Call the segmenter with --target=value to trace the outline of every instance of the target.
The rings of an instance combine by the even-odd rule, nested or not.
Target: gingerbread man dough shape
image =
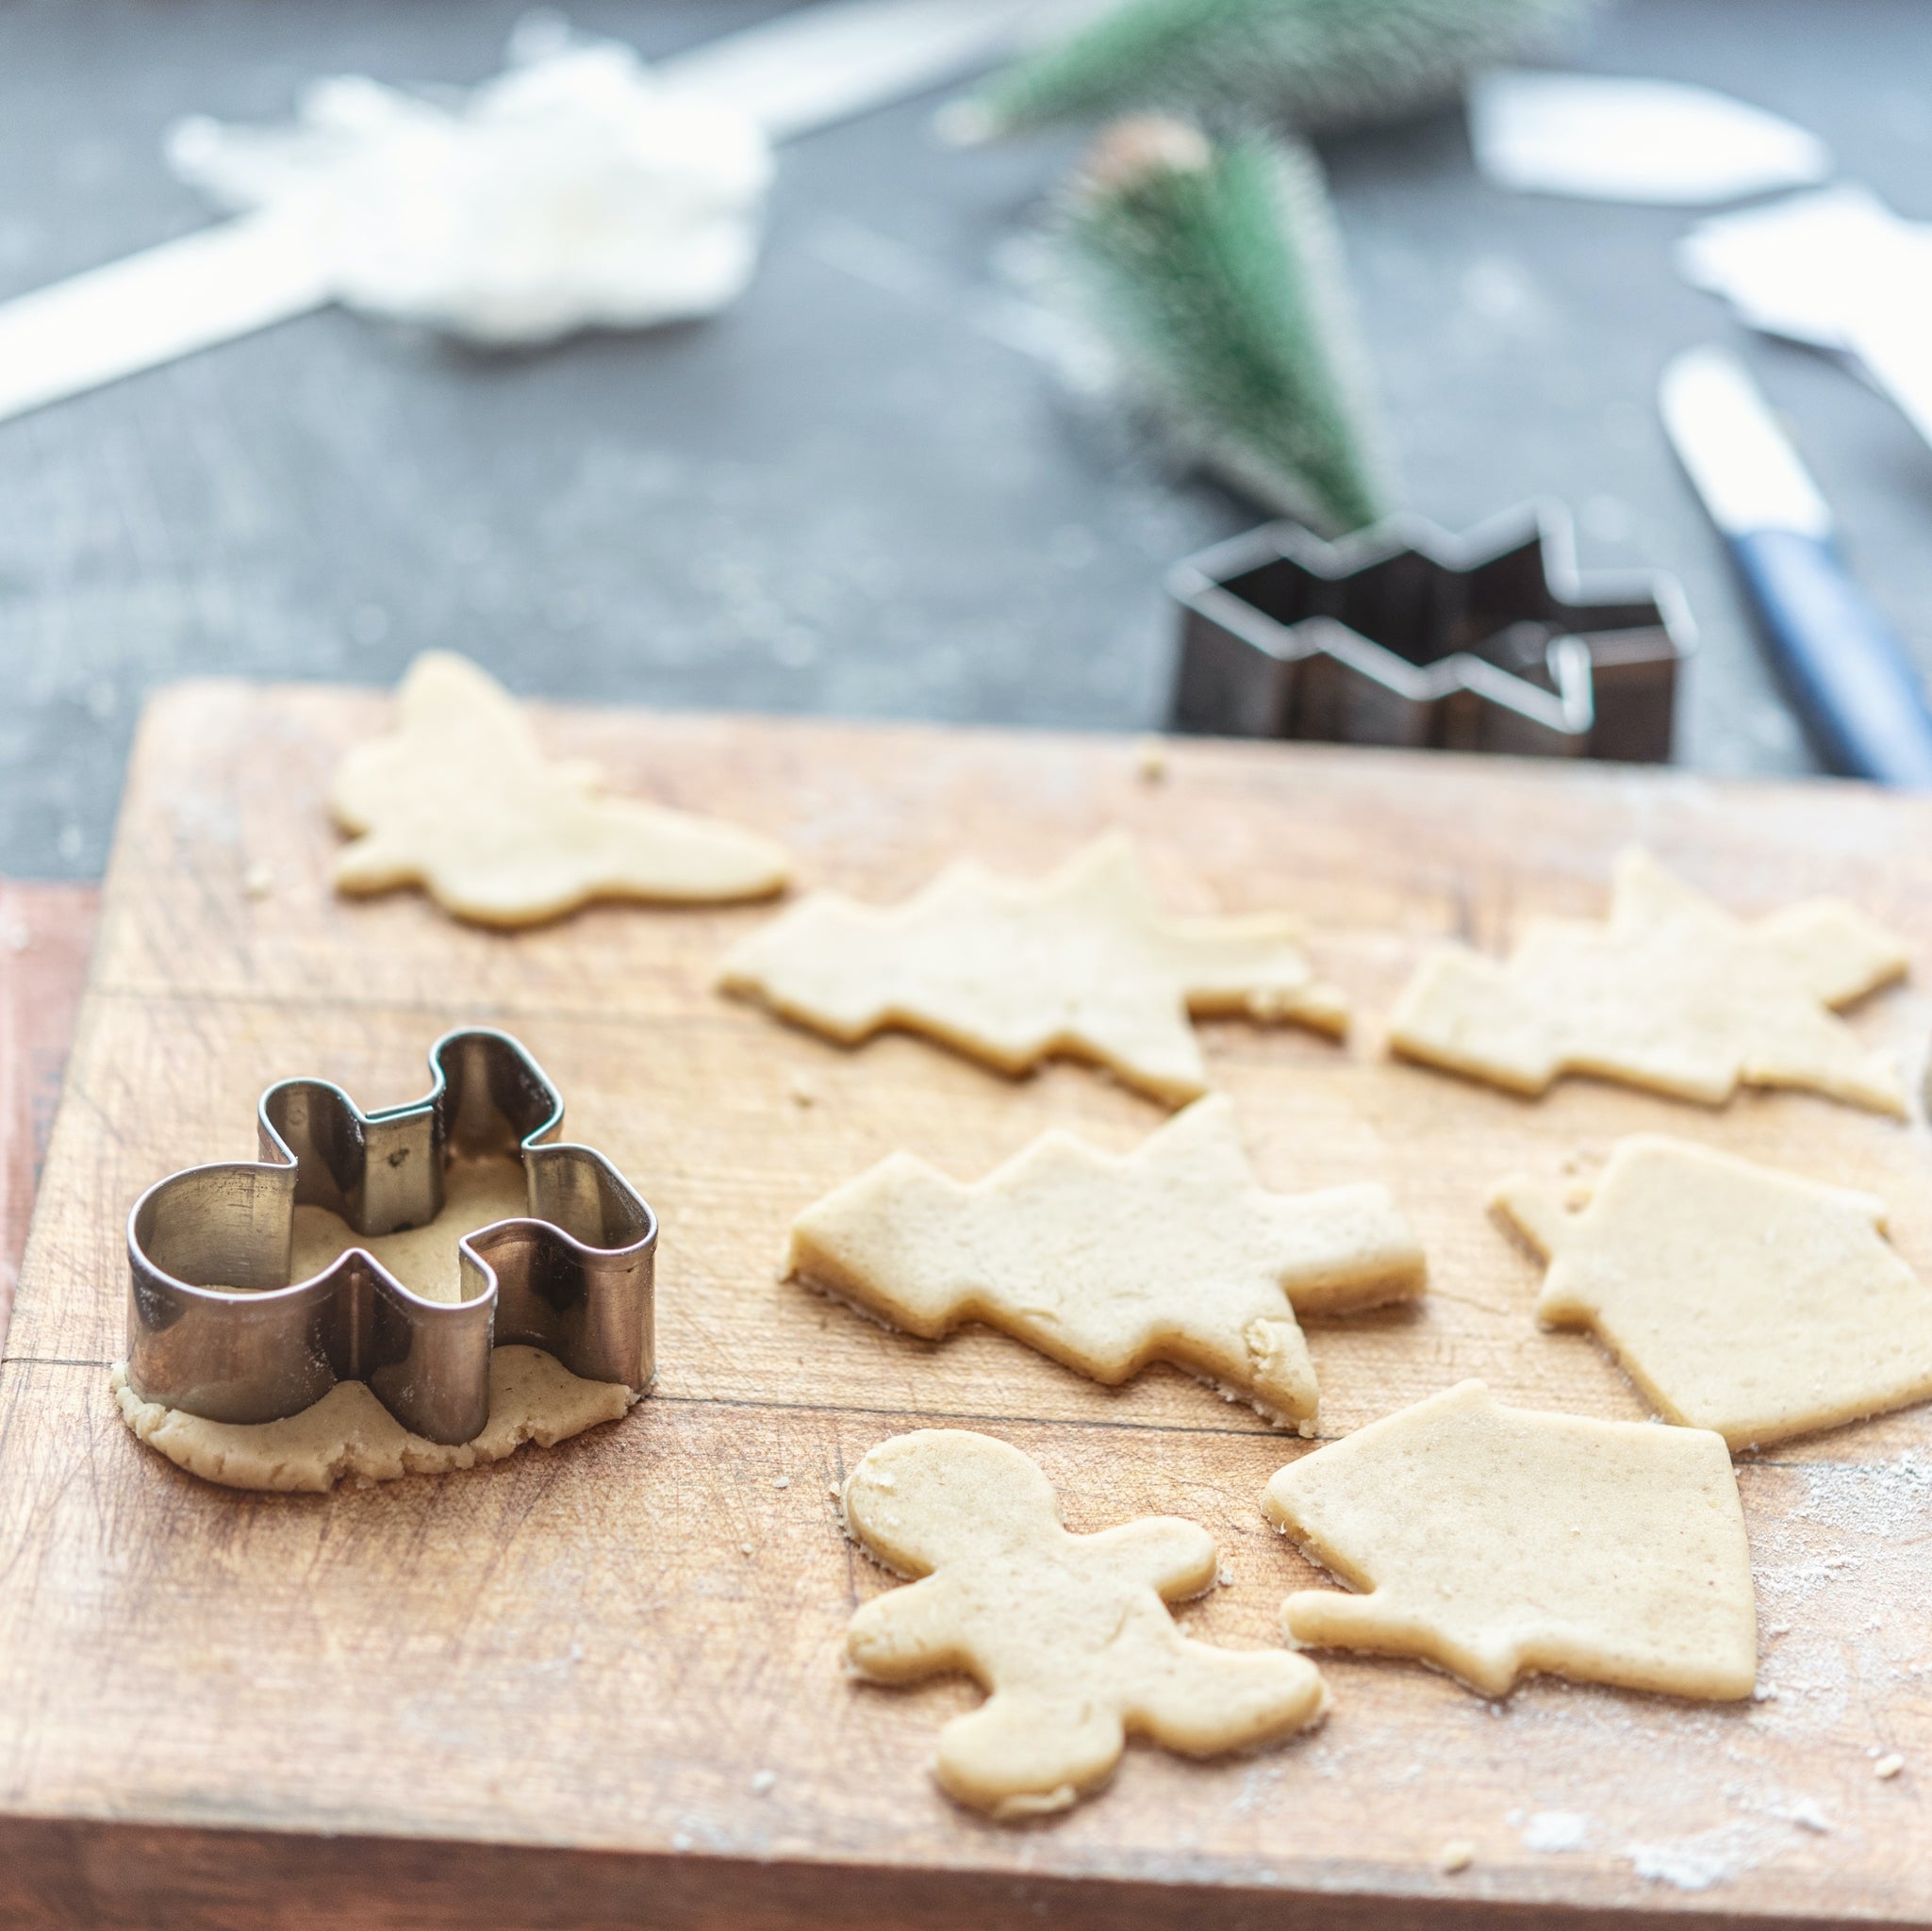
[[[1904,973],[1908,958],[1900,942],[1841,900],[1814,899],[1747,925],[1674,877],[1642,850],[1629,850],[1618,862],[1609,926],[1534,920],[1507,966],[1461,949],[1445,949],[1421,965],[1390,1018],[1389,1044],[1402,1055],[1528,1095],[1542,1094],[1563,1071],[1593,1074],[1707,1105],[1722,1105],[1741,1083],[1809,1089],[1854,1105],[1902,1115],[1906,1102],[1897,1068],[1866,1048],[1834,1011]]]
[[[1551,1264],[1535,1312],[1548,1326],[1593,1328],[1658,1411],[1674,1423],[1716,1430],[1735,1451],[1855,1420],[1932,1396],[1932,1294],[1883,1238],[1884,1204],[1874,1197],[1812,1182],[1693,1144],[1656,1135],[1621,1139],[1582,1211],[1567,1212],[1560,1190],[1520,1177],[1503,1183],[1494,1206]]]
[[[971,861],[954,864],[902,905],[880,909],[831,892],[818,892],[742,940],[723,963],[719,982],[724,990],[759,998],[774,1011],[850,1046],[889,1027],[912,1030],[1015,1076],[1057,1053],[1098,1062],[1130,1085],[1173,1106],[1201,1095],[1208,1081],[1189,1014],[1291,1019],[1333,1034],[1346,1030],[1343,995],[1315,978],[1293,920],[1279,916],[1173,918],[1162,912],[1130,841],[1117,834],[1098,839],[1045,881],[1021,883],[997,877]]]
[[[686,902],[761,898],[782,889],[787,875],[787,855],[772,841],[735,825],[604,793],[592,766],[545,758],[528,720],[509,694],[479,668],[453,652],[430,652],[414,660],[397,695],[398,729],[348,751],[337,771],[329,796],[333,816],[355,839],[337,854],[333,881],[340,893],[363,896],[420,883],[447,913],[490,926],[522,927],[555,918],[597,898]]]
[[[1207,1531],[1180,1518],[1144,1518],[1092,1535],[1071,1535],[1061,1525],[1055,1493],[1036,1464],[1012,1445],[970,1431],[925,1429],[883,1443],[868,1452],[845,1484],[844,1510],[850,1531],[882,1564],[917,1580],[866,1603],[850,1623],[846,1654],[856,1673],[883,1683],[902,1683],[941,1672],[966,1672],[991,1692],[981,1708],[948,1723],[941,1734],[934,1774],[953,1799],[1007,1820],[1065,1808],[1108,1781],[1132,1731],[1183,1755],[1204,1757],[1267,1744],[1313,1725],[1327,1708],[1326,1685],[1313,1663],[1282,1651],[1229,1652],[1183,1637],[1164,1606],[1214,1586],[1219,1556]]]
[[[984,1321],[1105,1385],[1120,1385],[1155,1360],[1169,1362],[1247,1401],[1276,1424],[1312,1432],[1319,1400],[1316,1378],[1297,1312],[1339,1312],[1420,1295],[1427,1266],[1415,1234],[1384,1188],[1370,1182],[1291,1197],[1263,1191],[1249,1165],[1230,1100],[1212,1094],[1176,1114],[1130,1155],[1113,1158],[1062,1131],[1049,1131],[979,1183],[964,1186],[912,1154],[896,1154],[810,1207],[795,1220],[784,1271],[922,1339],[939,1339],[969,1320]]]

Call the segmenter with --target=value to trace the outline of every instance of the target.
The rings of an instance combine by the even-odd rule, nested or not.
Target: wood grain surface
[[[1182,1615],[1194,1634],[1241,1646],[1273,1642],[1281,1595],[1319,1579],[1259,1514],[1263,1481],[1304,1445],[1165,1368],[1110,1393],[982,1330],[932,1345],[885,1333],[774,1277],[792,1213],[895,1147],[972,1178],[1055,1122],[1125,1149],[1160,1121],[1155,1107],[1076,1065],[1014,1083],[903,1036],[842,1051],[710,990],[715,961],[768,909],[603,910],[519,937],[457,928],[411,893],[355,905],[330,896],[323,784],[339,750],[384,720],[383,700],[338,691],[200,684],[157,699],[138,741],[82,1015],[0,1378],[0,1918],[22,1924],[1094,1926],[1932,1922],[1932,1427],[1922,1410],[1793,1444],[1740,1464],[1764,1628],[1763,1700],[1725,1708],[1538,1680],[1498,1705],[1403,1662],[1324,1659],[1336,1707],[1319,1733],[1256,1758],[1202,1765],[1135,1746],[1112,1791],[1068,1815],[1015,1830],[957,1811],[926,1776],[935,1726],[974,1696],[962,1682],[883,1692],[844,1678],[839,1645],[852,1607],[890,1583],[839,1536],[829,1490],[873,1442],[919,1424],[983,1427],[1038,1458],[1082,1530],[1155,1510],[1194,1516],[1220,1539],[1231,1581]],[[1800,1095],[1749,1096],[1714,1114],[1582,1081],[1529,1103],[1386,1059],[1379,1019],[1422,948],[1448,932],[1500,949],[1527,913],[1599,914],[1615,851],[1633,838],[1745,914],[1839,890],[1910,937],[1919,982],[1869,1001],[1855,1024],[1918,1071],[1932,1014],[1932,804],[1848,787],[1727,787],[1678,774],[1302,749],[1179,745],[1153,784],[1129,740],[555,710],[545,734],[644,797],[730,815],[788,842],[802,881],[894,899],[961,850],[1032,874],[1112,825],[1131,830],[1175,908],[1299,911],[1318,966],[1359,1002],[1349,1043],[1227,1022],[1202,1028],[1213,1077],[1234,1098],[1263,1180],[1280,1188],[1383,1180],[1417,1222],[1432,1268],[1425,1304],[1313,1326],[1327,1438],[1475,1373],[1508,1401],[1637,1419],[1643,1405],[1590,1341],[1534,1328],[1535,1265],[1484,1214],[1486,1189],[1511,1168],[1586,1170],[1623,1131],[1661,1129],[1880,1192],[1906,1258],[1932,1275],[1932,1154],[1925,1131]],[[662,1212],[658,1394],[621,1423],[486,1471],[313,1497],[248,1497],[194,1482],[128,1436],[106,1387],[123,1336],[125,1209],[142,1186],[186,1163],[251,1153],[255,1098],[276,1077],[322,1074],[373,1106],[420,1094],[431,1039],[465,1021],[515,1030],[561,1084],[570,1131],[613,1157]],[[1435,1868],[1448,1840],[1475,1846],[1464,1873]]]
[[[0,879],[0,1344],[4,1344],[17,1274],[25,1249],[41,1164],[48,1143],[63,1068],[71,1042],[97,913],[98,894],[91,885]]]

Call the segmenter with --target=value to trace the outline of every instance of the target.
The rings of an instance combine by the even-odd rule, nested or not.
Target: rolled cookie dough
[[[222,1486],[253,1490],[325,1492],[344,1477],[373,1484],[408,1475],[446,1473],[504,1459],[528,1441],[546,1447],[623,1415],[637,1397],[620,1384],[581,1380],[542,1349],[514,1345],[496,1348],[490,1361],[490,1414],[482,1434],[467,1444],[443,1445],[408,1433],[360,1381],[339,1382],[324,1397],[296,1416],[259,1425],[224,1424],[141,1400],[127,1384],[124,1362],[114,1364],[110,1382],[124,1418],[138,1438],[187,1472]]]
[[[1535,1311],[1542,1322],[1594,1329],[1653,1406],[1671,1422],[1717,1430],[1733,1449],[1766,1444],[1893,1409],[1932,1395],[1932,1294],[1883,1238],[1884,1205],[1873,1197],[1812,1182],[1693,1144],[1639,1134],[1621,1140],[1580,1212],[1566,1212],[1562,1191],[1521,1177],[1504,1182],[1494,1199],[1498,1211],[1552,1263]]]
[[[583,763],[548,760],[515,700],[480,668],[454,653],[431,652],[415,659],[398,693],[399,729],[345,754],[331,787],[330,810],[354,840],[337,854],[333,878],[339,892],[363,896],[420,883],[453,916],[487,925],[517,927],[553,919],[596,898],[708,902],[766,896],[782,888],[789,869],[785,852],[769,839],[732,824],[603,793],[596,769]]]
[[[984,1321],[1103,1384],[1121,1384],[1153,1361],[1168,1361],[1247,1400],[1268,1419],[1310,1431],[1317,1411],[1317,1380],[1296,1313],[1338,1312],[1419,1295],[1427,1270],[1416,1236],[1383,1187],[1367,1183],[1289,1197],[1262,1189],[1247,1160],[1230,1101],[1214,1094],[1192,1103],[1126,1157],[1112,1157],[1060,1131],[1048,1132],[982,1181],[963,1186],[916,1156],[898,1153],[809,1208],[794,1222],[785,1271],[908,1332],[936,1340],[969,1320]]]
[[[1743,1520],[1727,1448],[1716,1433],[1504,1408],[1473,1379],[1367,1427],[1278,1471],[1263,1494],[1267,1517],[1358,1593],[1303,1591],[1287,1597],[1282,1623],[1291,1642],[1413,1657],[1433,1663],[1488,1695],[1504,1695],[1523,1674],[1538,1672],[1708,1699],[1749,1696],[1756,1672],[1756,1608]]]
[[[453,1302],[461,1298],[459,1238],[505,1219],[523,1217],[529,1213],[527,1180],[521,1164],[506,1160],[455,1160],[444,1167],[444,1205],[436,1218],[419,1227],[383,1235],[362,1235],[329,1209],[299,1203],[293,1210],[289,1281],[305,1280],[322,1271],[340,1254],[355,1246],[368,1252],[414,1293],[432,1300]]]
[[[1396,1053],[1527,1094],[1542,1094],[1563,1071],[1598,1075],[1711,1106],[1724,1103],[1740,1084],[1807,1088],[1855,1105],[1901,1115],[1906,1104],[1898,1068],[1868,1049],[1833,1012],[1904,973],[1908,960],[1902,943],[1841,900],[1814,899],[1747,925],[1672,876],[1644,852],[1631,850],[1619,860],[1609,926],[1536,919],[1506,966],[1462,949],[1443,949],[1421,965],[1392,1014],[1388,1039]]]
[[[1308,1660],[1278,1650],[1225,1651],[1181,1636],[1164,1605],[1212,1589],[1219,1568],[1215,1543],[1202,1527],[1177,1518],[1144,1518],[1092,1535],[1071,1535],[1061,1526],[1056,1494],[1035,1463],[1011,1444],[969,1431],[926,1429],[880,1444],[863,1459],[844,1487],[844,1512],[850,1533],[887,1568],[919,1579],[862,1605],[849,1626],[847,1659],[858,1674],[891,1684],[963,1670],[989,1692],[987,1702],[942,1729],[934,1774],[953,1798],[1006,1821],[1065,1808],[1108,1781],[1132,1731],[1182,1754],[1202,1757],[1264,1745],[1314,1724],[1328,1706],[1323,1677]]]
[[[1130,841],[1116,833],[1093,843],[1045,881],[1016,883],[969,862],[957,863],[900,906],[878,908],[821,891],[747,936],[725,960],[719,977],[723,989],[758,998],[778,1013],[850,1045],[889,1027],[916,1031],[1013,1075],[1059,1053],[1098,1062],[1129,1084],[1175,1106],[1206,1090],[1205,1067],[1188,1015],[1235,1014],[1268,1021],[1292,1019],[1331,1034],[1346,1030],[1346,1007],[1341,993],[1315,979],[1295,921],[1280,916],[1174,918],[1162,912]]]

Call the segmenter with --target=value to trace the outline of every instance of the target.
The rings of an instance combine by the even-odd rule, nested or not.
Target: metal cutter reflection
[[[564,1107],[556,1089],[516,1039],[492,1030],[450,1032],[430,1052],[436,1084],[424,1099],[364,1114],[339,1086],[318,1080],[285,1081],[266,1090],[258,1105],[259,1162],[202,1165],[164,1179],[142,1196],[129,1215],[128,1381],[143,1398],[223,1422],[257,1423],[299,1413],[343,1379],[362,1379],[404,1427],[435,1442],[469,1442],[486,1426],[491,1346],[520,1342],[547,1349],[574,1374],[647,1392],[654,1376],[653,1269],[657,1225],[652,1210],[600,1153],[556,1141]],[[463,1298],[444,1303],[415,1295],[363,1248],[351,1247],[311,1279],[289,1282],[294,1207],[325,1207],[368,1237],[426,1224],[442,1207],[445,1166],[454,1158],[512,1158],[523,1167],[530,1213],[466,1234],[459,1246]]]
[[[1331,544],[1291,523],[1273,523],[1185,560],[1169,574],[1168,588],[1182,611],[1181,664],[1172,714],[1180,730],[1511,753],[1664,762],[1670,755],[1677,667],[1693,647],[1693,633],[1676,580],[1658,572],[1582,576],[1574,568],[1569,520],[1559,504],[1544,503],[1510,512],[1458,538],[1415,517],[1396,517]]]

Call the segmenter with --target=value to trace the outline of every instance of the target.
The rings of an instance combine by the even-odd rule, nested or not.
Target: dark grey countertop
[[[1065,137],[958,154],[930,138],[930,102],[893,108],[784,148],[762,273],[743,304],[714,322],[513,357],[481,356],[332,309],[0,426],[0,872],[86,877],[102,866],[132,723],[147,688],[200,672],[387,682],[426,645],[466,651],[521,691],[559,698],[1125,729],[1161,721],[1173,644],[1159,578],[1177,555],[1257,520],[1250,508],[1170,469],[1043,355],[1033,266],[1045,200],[1078,149]],[[1741,338],[1834,504],[1858,571],[1925,665],[1932,666],[1932,456],[1888,404],[1816,355],[1742,338],[1715,303],[1677,281],[1669,256],[1684,214],[1511,196],[1480,182],[1454,114],[1326,148],[1409,504],[1453,528],[1544,493],[1575,506],[1585,566],[1662,565],[1681,576],[1704,638],[1679,716],[1682,758],[1711,772],[1803,771],[1809,761],[1751,642],[1719,550],[1663,445],[1651,397],[1668,355],[1703,338]],[[160,131],[179,113],[281,119],[304,79],[331,70],[464,83],[493,71],[520,0],[0,0],[0,295],[11,295],[203,224],[207,213],[159,160]],[[1903,212],[1932,215],[1932,10],[1910,0],[1630,0],[1605,12],[1572,56],[1580,66],[1709,81],[1802,121]],[[772,10],[756,0],[583,0],[573,19],[664,54]]]

